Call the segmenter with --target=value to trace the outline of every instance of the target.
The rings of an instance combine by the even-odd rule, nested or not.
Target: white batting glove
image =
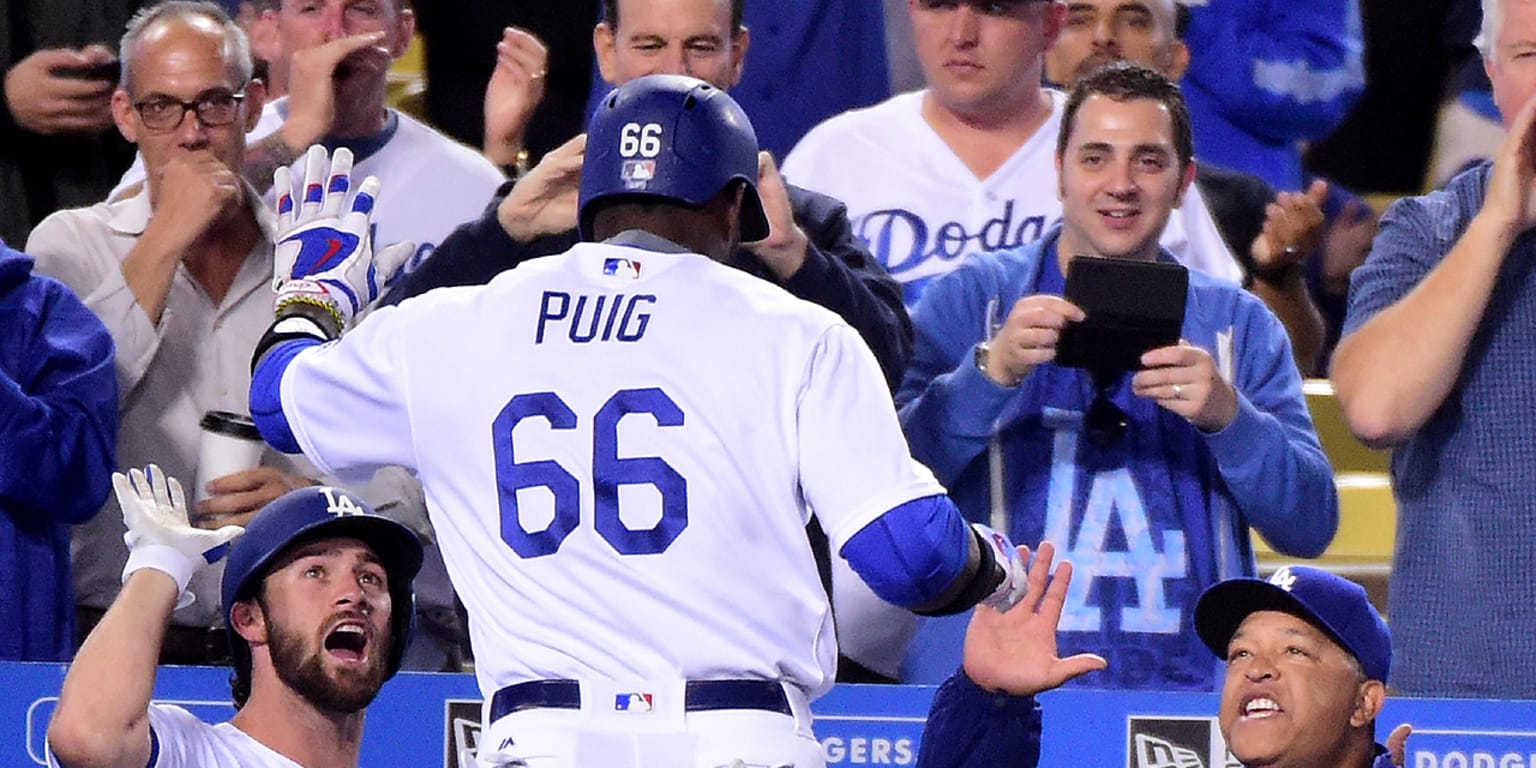
[[[1003,534],[984,524],[972,523],[972,527],[980,539],[982,546],[990,547],[997,567],[1004,573],[1002,580],[993,592],[980,602],[1003,613],[1022,600],[1028,588],[1027,565],[1019,554],[1016,546]]]
[[[113,483],[127,529],[124,539],[131,552],[121,578],[125,584],[133,572],[147,567],[164,572],[176,581],[180,595],[176,608],[187,607],[196,597],[186,591],[188,582],[198,569],[216,562],[227,553],[231,541],[245,531],[242,527],[231,525],[214,530],[197,529],[189,524],[185,497],[180,482],[166,475],[155,463],[142,470],[134,468],[126,475],[120,472],[113,473]]]
[[[322,309],[336,321],[338,332],[346,330],[357,313],[377,299],[386,281],[414,251],[413,243],[400,243],[374,253],[371,238],[371,217],[380,182],[373,175],[365,179],[347,204],[353,158],[349,149],[339,147],[329,162],[325,148],[315,144],[306,155],[305,179],[301,180],[302,195],[296,194],[288,167],[279,167],[274,175],[278,221],[274,276],[275,309],[279,315],[296,304],[308,304]]]

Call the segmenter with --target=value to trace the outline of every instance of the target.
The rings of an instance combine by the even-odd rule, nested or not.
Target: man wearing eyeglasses
[[[1079,81],[1066,103],[1054,154],[1064,221],[1033,245],[973,257],[929,286],[913,312],[917,348],[896,399],[913,455],[931,468],[969,518],[994,521],[1017,541],[1053,540],[1075,568],[1060,625],[1062,654],[1094,653],[1108,659],[1108,668],[1074,683],[1090,688],[1216,691],[1219,668],[1189,626],[1200,590],[1224,578],[1255,575],[1250,524],[1279,550],[1302,558],[1320,555],[1336,531],[1338,508],[1331,470],[1313,429],[1284,329],[1256,296],[1190,269],[1179,343],[1144,352],[1137,370],[1101,377],[1054,363],[1063,330],[1086,319],[1083,309],[1062,297],[1074,256],[1174,263],[1157,239],[1194,178],[1190,118],[1176,84],[1143,65],[1118,61]],[[945,645],[931,642],[924,649],[941,656]],[[960,662],[956,651],[943,668],[951,672]]]
[[[142,11],[129,24],[121,45],[123,79],[112,99],[114,120],[122,134],[142,151],[148,173],[146,189],[128,199],[57,212],[39,224],[28,243],[38,271],[64,281],[107,326],[117,345],[116,368],[120,386],[117,466],[141,466],[155,460],[175,476],[197,478],[202,416],[209,411],[245,412],[250,351],[270,320],[273,222],[254,189],[240,179],[246,132],[261,112],[265,96],[262,82],[253,79],[244,33],[214,4],[173,0]],[[200,491],[192,522],[207,528],[244,524],[255,511],[287,491],[311,484],[318,473],[311,467],[269,450],[257,467],[215,478]],[[102,513],[77,530],[75,579],[81,638],[88,633],[118,592],[126,556],[120,512],[112,499]],[[223,663],[229,653],[218,603],[218,570],[196,576],[188,590],[200,598],[175,615],[160,658],[167,664]],[[376,507],[389,501],[369,494]]]

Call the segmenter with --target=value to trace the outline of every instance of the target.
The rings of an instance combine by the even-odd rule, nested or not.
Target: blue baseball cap
[[[1360,585],[1325,570],[1306,566],[1287,566],[1279,569],[1269,579],[1239,578],[1222,581],[1208,588],[1198,600],[1193,618],[1199,638],[1220,658],[1225,658],[1231,639],[1243,621],[1252,613],[1269,610],[1291,614],[1317,627],[1358,660],[1368,679],[1386,682],[1390,670],[1392,655],[1390,630]]]

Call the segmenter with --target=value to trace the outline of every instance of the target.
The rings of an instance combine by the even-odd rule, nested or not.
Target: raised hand
[[[510,237],[525,244],[541,236],[565,232],[577,227],[580,180],[587,138],[585,134],[580,134],[550,152],[514,185],[510,193],[500,203],[497,210],[498,221]]]
[[[746,248],[760,259],[781,280],[786,280],[793,276],[804,263],[809,243],[807,236],[794,220],[785,182],[770,154],[763,150],[759,155],[757,190],[770,226],[768,238],[747,244]]]
[[[331,130],[336,118],[335,77],[343,62],[365,62],[372,68],[387,68],[393,59],[388,49],[383,46],[386,36],[384,32],[377,31],[339,38],[320,45],[295,51],[290,58],[288,116],[281,129],[282,140],[294,151],[317,142]]]
[[[1051,576],[1054,547],[1050,542],[1041,542],[1028,571],[1028,587],[1021,601],[1010,610],[1001,612],[984,604],[975,609],[966,633],[963,661],[965,674],[982,688],[1018,696],[1032,695],[1055,688],[1077,676],[1106,668],[1106,660],[1094,654],[1080,654],[1064,659],[1058,657],[1056,635],[1072,570],[1070,563],[1062,562]],[[1017,550],[1021,558],[1028,561],[1029,549],[1021,546]]]
[[[4,104],[18,125],[31,132],[46,135],[102,131],[112,127],[111,96],[117,85],[116,79],[86,79],[55,74],[54,70],[79,68],[110,62],[115,58],[110,50],[99,44],[83,49],[46,49],[36,51],[15,64],[5,75]]]
[[[227,552],[229,542],[244,532],[242,527],[230,525],[211,530],[196,528],[190,524],[185,496],[180,482],[166,475],[157,465],[151,464],[144,469],[132,468],[128,474],[114,473],[113,483],[127,530],[124,539],[131,552],[123,573],[124,582],[135,571],[146,568],[162,571],[176,580],[181,596],[178,607],[189,605],[194,598],[185,588],[195,570],[219,561]]]
[[[1322,207],[1328,195],[1327,182],[1315,179],[1305,192],[1280,192],[1274,201],[1265,206],[1266,215],[1261,232],[1251,245],[1250,252],[1256,265],[1262,270],[1277,271],[1300,263],[1317,248],[1322,238],[1325,222]]]
[[[278,168],[273,182],[277,198],[278,228],[274,271],[275,309],[279,314],[301,303],[322,309],[335,321],[337,334],[347,329],[355,315],[378,297],[386,278],[396,270],[414,250],[412,243],[397,244],[374,254],[371,239],[371,215],[380,184],[376,177],[367,177],[350,198],[352,155],[347,148],[339,148],[329,162],[323,147],[317,145],[310,148],[305,164],[305,177],[301,182],[302,196],[297,195],[288,168]]]
[[[985,369],[988,378],[1004,386],[1016,386],[1039,364],[1054,360],[1061,330],[1069,323],[1082,321],[1086,316],[1080,308],[1060,297],[1046,294],[1036,294],[1019,300],[990,341]]]
[[[548,50],[544,43],[532,33],[517,27],[507,27],[496,47],[497,61],[487,85],[484,102],[484,153],[495,165],[504,166],[513,164],[522,149],[529,122],[536,108],[542,100],[547,82]]]
[[[171,157],[158,172],[151,187],[155,200],[154,210],[148,227],[174,250],[183,251],[197,241],[214,223],[228,206],[242,200],[243,188],[236,173],[210,151],[198,150]]]
[[[1151,399],[1164,408],[1180,415],[1205,432],[1217,432],[1229,425],[1236,417],[1238,406],[1236,389],[1221,376],[1211,355],[1202,348],[1182,342],[1180,344],[1152,350],[1142,355],[1141,364],[1146,367],[1132,378],[1132,394]]]
[[[1488,183],[1484,205],[1478,215],[1479,219],[1488,219],[1499,226],[1510,236],[1515,236],[1536,225],[1536,98],[1531,98],[1522,106],[1509,126],[1505,140],[1494,155],[1492,174]]]

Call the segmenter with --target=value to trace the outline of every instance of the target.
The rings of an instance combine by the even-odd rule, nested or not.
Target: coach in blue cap
[[[1195,627],[1204,644],[1228,661],[1219,714],[1220,728],[1232,754],[1246,765],[1367,767],[1392,765],[1386,749],[1374,741],[1375,718],[1382,708],[1392,657],[1390,631],[1361,586],[1327,571],[1305,566],[1282,567],[1267,580],[1246,578],[1223,581],[1206,590],[1195,607]]]
[[[1246,766],[1326,768],[1392,768],[1394,756],[1374,740],[1374,721],[1382,706],[1392,654],[1389,629],[1360,586],[1317,567],[1287,566],[1268,579],[1234,578],[1210,586],[1197,601],[1194,620],[1199,639],[1228,664],[1220,705],[1220,729],[1233,755]],[[1065,562],[1045,587],[1053,549],[1043,542],[1030,570],[1030,591],[1020,605],[1006,613],[978,611],[967,632],[963,666],[937,692],[922,739],[918,768],[978,768],[1003,765],[1031,768],[1039,761],[1042,710],[1032,697],[1104,662],[1094,657],[1057,658],[1055,632],[1071,571]],[[1399,766],[1409,728],[1402,725],[1393,736]]]

